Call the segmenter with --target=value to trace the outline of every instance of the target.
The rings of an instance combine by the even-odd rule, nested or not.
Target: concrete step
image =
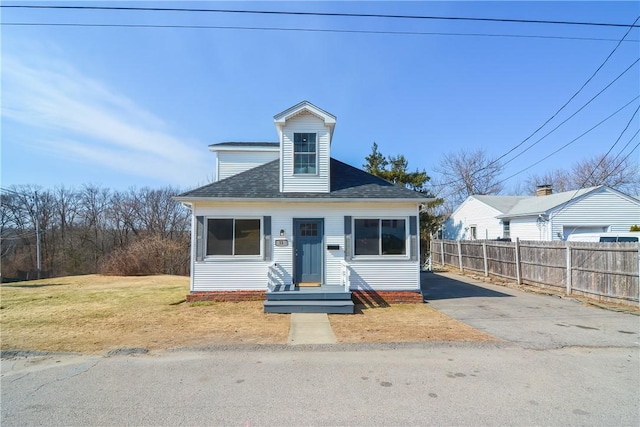
[[[348,300],[267,300],[264,303],[264,313],[327,313],[350,314],[354,314],[354,304],[350,299]]]

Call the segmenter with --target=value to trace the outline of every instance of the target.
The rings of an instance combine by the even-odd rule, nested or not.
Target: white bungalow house
[[[540,186],[536,196],[489,196],[483,195],[469,196],[453,213],[445,223],[443,238],[455,240],[490,239],[512,239],[544,241],[566,240],[570,234],[604,232],[628,232],[632,224],[640,224],[640,200],[605,186],[599,186],[553,194],[549,186]]]
[[[217,155],[216,182],[181,194],[175,199],[190,206],[192,214],[191,276],[190,299],[214,299],[219,295],[233,293],[266,297],[265,312],[353,312],[352,291],[374,292],[379,296],[388,293],[408,292],[419,295],[420,283],[418,224],[420,207],[431,200],[418,193],[390,183],[330,157],[336,117],[308,102],[304,101],[274,116],[279,141],[272,143],[225,142],[209,146]]]

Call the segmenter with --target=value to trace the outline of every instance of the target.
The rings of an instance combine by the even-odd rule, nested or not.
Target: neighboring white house
[[[418,222],[420,207],[431,200],[418,193],[390,183],[330,157],[330,148],[337,117],[305,101],[276,115],[274,119],[279,139],[279,143],[225,143],[212,145],[211,150],[217,153],[217,182],[181,194],[175,199],[191,206],[192,216],[191,293],[227,291],[267,291],[267,299],[278,291],[309,292],[308,286],[319,286],[318,290],[341,289],[349,294],[351,290],[419,292],[420,286]],[[287,311],[319,311],[310,306]],[[315,299],[330,299],[325,295],[316,295]],[[291,297],[300,299],[300,293]]]
[[[555,240],[566,240],[570,234],[602,232],[628,232],[632,224],[640,224],[640,200],[605,186],[597,186],[578,190],[552,194],[549,187],[540,187],[537,196],[470,196],[457,208],[446,222],[443,237],[447,239],[459,240],[482,239],[511,239],[548,241]]]

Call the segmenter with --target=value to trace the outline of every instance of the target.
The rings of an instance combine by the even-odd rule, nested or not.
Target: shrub
[[[190,251],[188,239],[172,240],[158,236],[151,236],[137,240],[124,248],[115,250],[101,261],[98,270],[100,274],[128,276],[162,274],[189,275],[189,265]]]
[[[639,232],[640,230],[640,225],[636,224],[630,227],[630,231],[633,232]]]

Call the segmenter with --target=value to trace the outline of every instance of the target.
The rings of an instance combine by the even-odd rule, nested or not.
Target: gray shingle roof
[[[504,214],[515,206],[521,201],[525,199],[529,198],[529,196],[504,196],[482,195],[474,195],[472,197],[480,201]]]
[[[280,193],[279,188],[279,159],[208,185],[180,194],[177,198],[184,201],[197,198],[268,199],[404,199],[409,199],[421,202],[430,200],[425,195],[391,183],[361,170],[332,158],[330,164],[331,185],[329,193]]]
[[[519,202],[511,209],[503,215],[499,216],[499,218],[506,217],[512,217],[536,215],[538,214],[547,213],[551,210],[560,206],[568,202],[579,198],[602,187],[601,185],[596,187],[592,187],[558,193],[545,196],[533,196],[527,197]]]

